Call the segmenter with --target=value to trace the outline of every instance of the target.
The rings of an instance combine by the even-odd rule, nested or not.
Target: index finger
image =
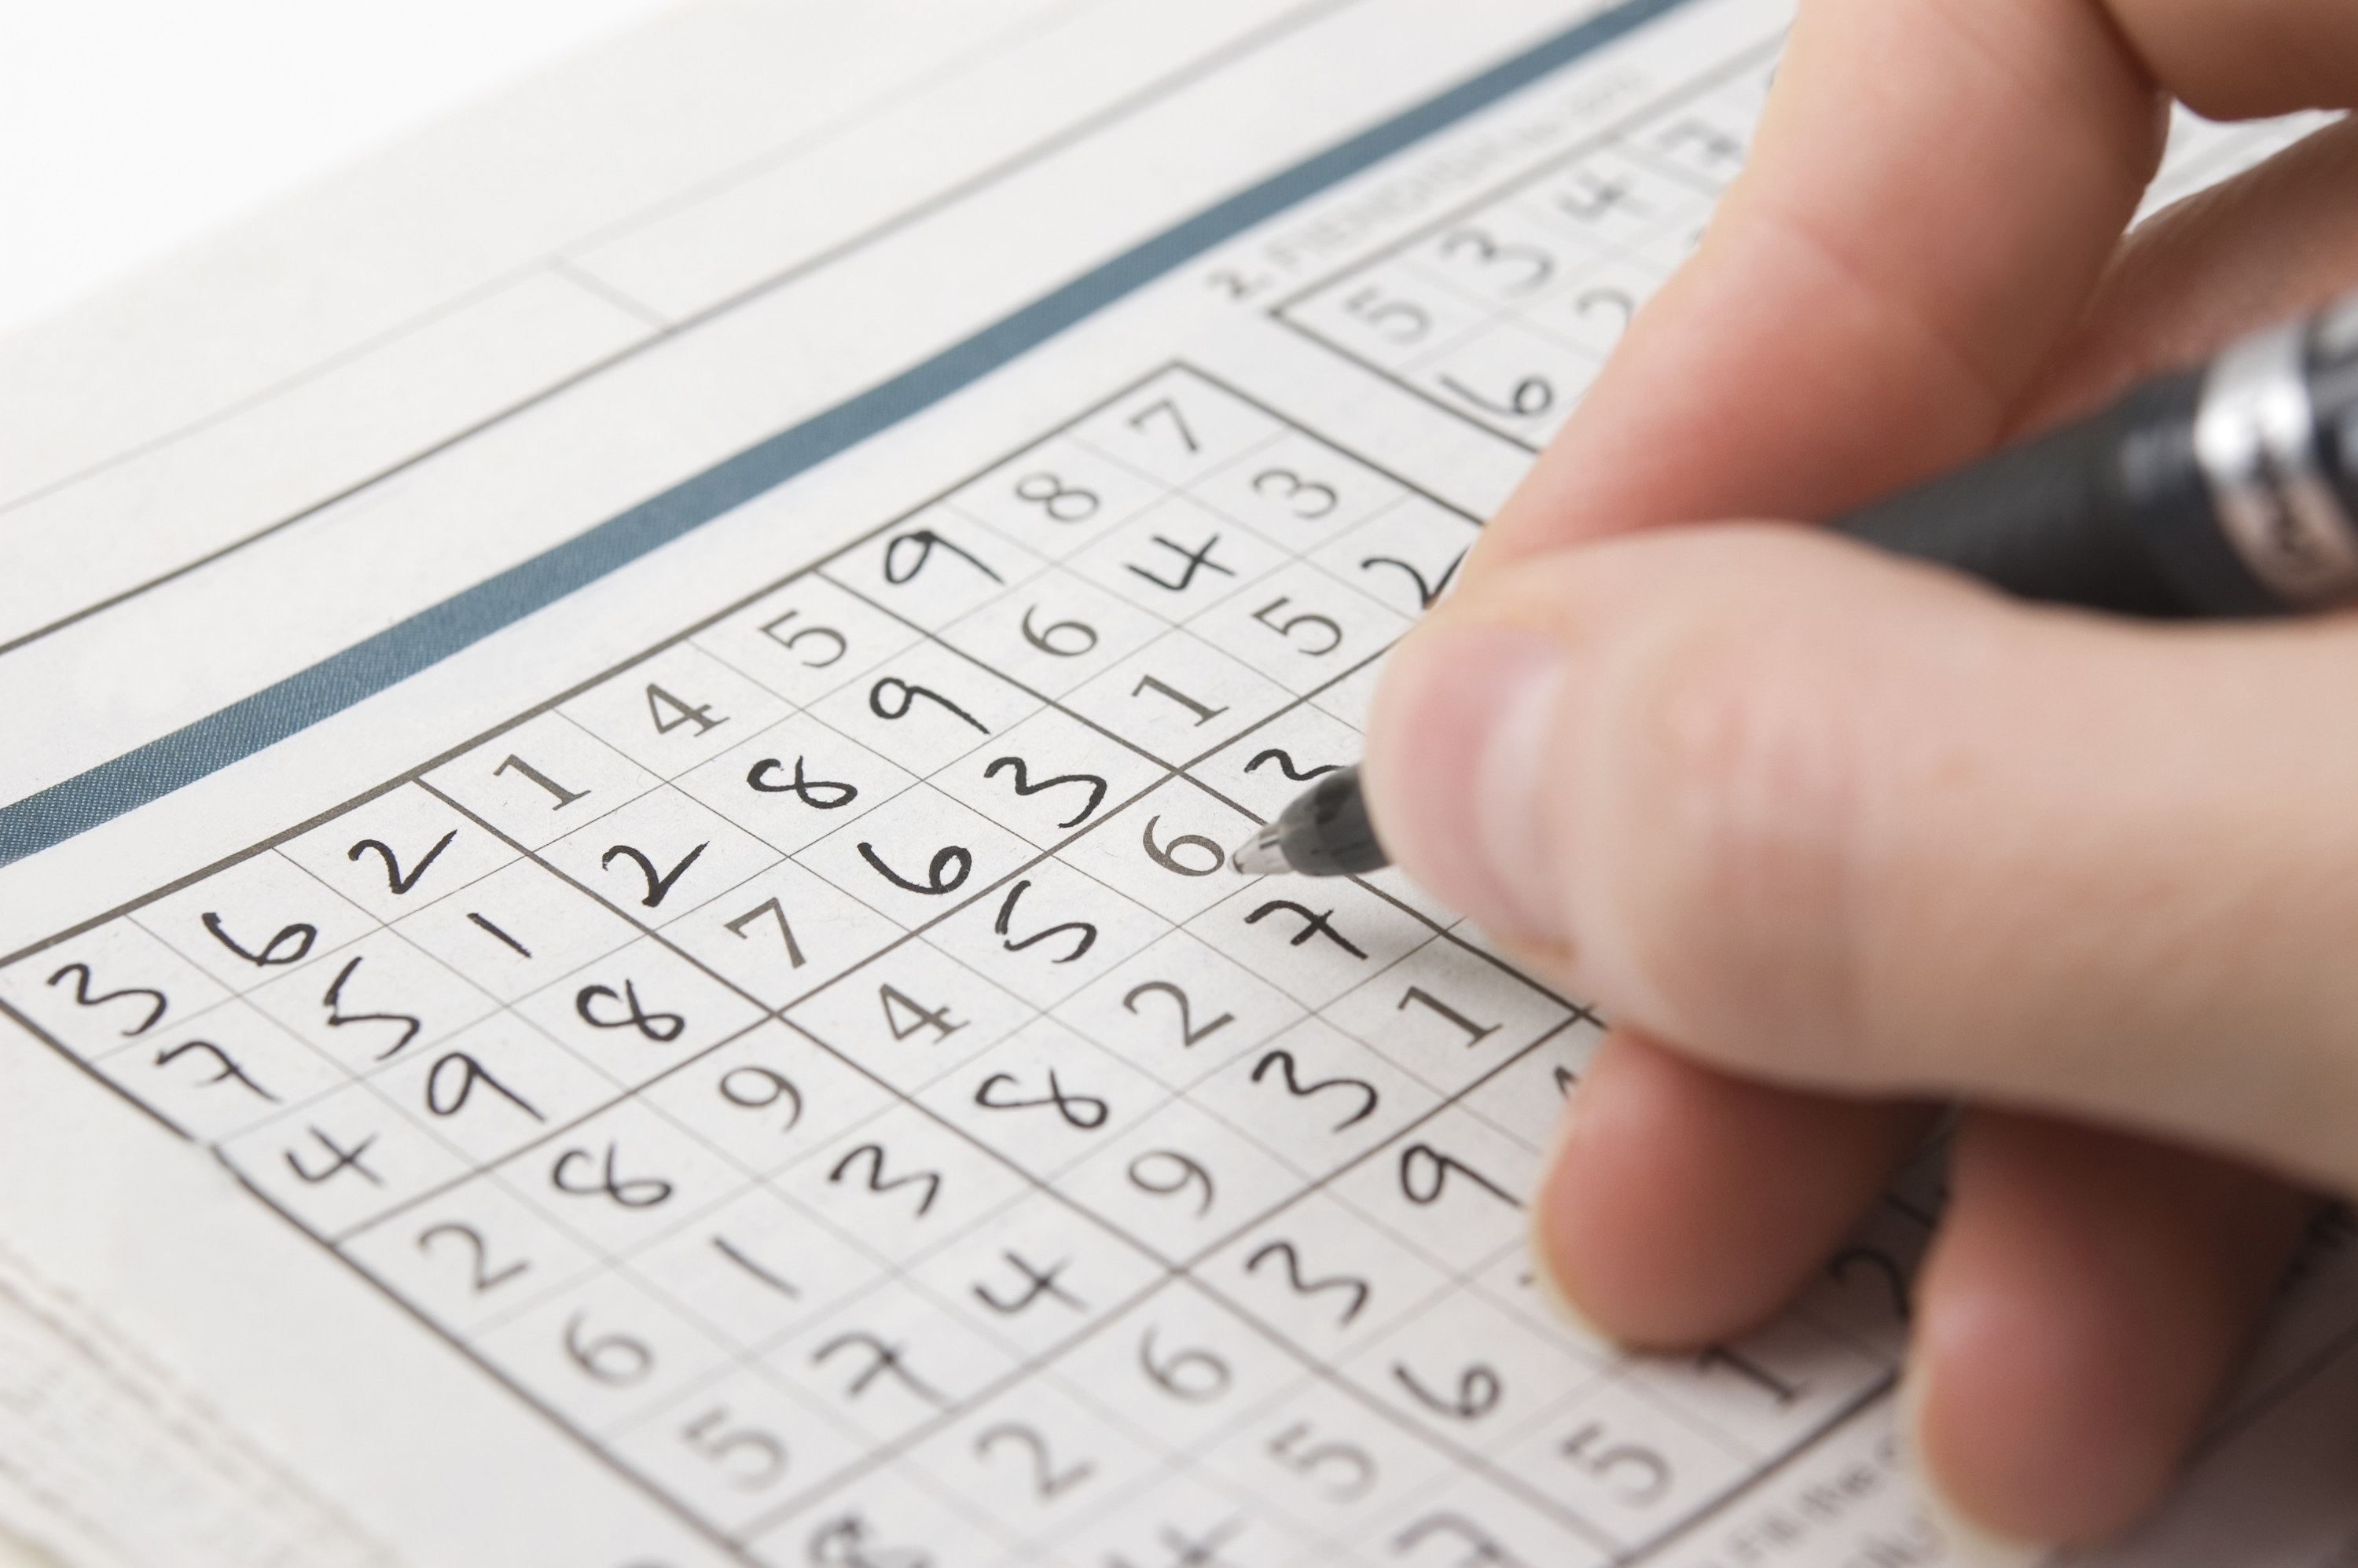
[[[1807,0],[1796,23],[1746,175],[1734,185],[1695,256],[1641,315],[1574,418],[1495,521],[1476,562],[1481,570],[1537,549],[1652,523],[1742,515],[1822,516],[1990,445],[2087,299],[2157,165],[2166,129],[2164,81],[2220,103],[2273,110],[2331,98],[2330,86],[2358,71],[2318,73],[2317,58],[2358,57],[2358,22],[2340,0],[2115,0],[2111,9],[2091,0]],[[2268,87],[2269,58],[2249,38],[2299,38],[2304,31],[2327,42]]]

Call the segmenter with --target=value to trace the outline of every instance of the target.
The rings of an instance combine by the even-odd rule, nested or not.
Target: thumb
[[[1365,775],[1377,829],[1408,872],[1626,1023],[1736,1073],[1851,1094],[1968,1096],[2136,1126],[2358,1189],[2358,1061],[2346,1025],[2358,1011],[2358,728],[2336,721],[2358,667],[2358,622],[2159,630],[2007,602],[1962,580],[1797,528],[1733,525],[1638,535],[1535,557],[1462,589],[1395,652],[1373,711]]]

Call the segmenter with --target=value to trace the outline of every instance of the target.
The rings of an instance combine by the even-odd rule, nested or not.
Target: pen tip
[[[1240,875],[1254,876],[1285,873],[1293,870],[1282,847],[1281,831],[1274,823],[1262,827],[1249,839],[1237,849],[1231,858],[1231,865]]]

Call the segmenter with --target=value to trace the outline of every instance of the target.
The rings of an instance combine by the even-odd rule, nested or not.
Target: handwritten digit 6
[[[895,885],[906,891],[927,895],[946,895],[962,886],[972,871],[972,854],[961,846],[947,846],[936,852],[929,864],[926,882],[922,884],[903,877],[890,868],[876,852],[872,844],[863,841],[856,846],[857,850],[871,868]],[[953,874],[949,870],[954,864],[957,869]]]
[[[1200,1348],[1179,1350],[1158,1362],[1154,1353],[1155,1330],[1150,1328],[1141,1341],[1140,1358],[1141,1368],[1159,1387],[1185,1402],[1204,1403],[1222,1396],[1229,1387],[1233,1377],[1228,1365],[1213,1352]]]
[[[1486,1364],[1473,1363],[1462,1370],[1455,1396],[1438,1395],[1423,1386],[1403,1364],[1396,1363],[1391,1369],[1396,1379],[1422,1405],[1439,1414],[1461,1421],[1477,1420],[1496,1410],[1502,1397],[1504,1389],[1497,1372]]]
[[[1141,840],[1145,851],[1155,863],[1174,873],[1188,877],[1202,877],[1215,874],[1227,865],[1228,855],[1223,847],[1203,835],[1183,834],[1175,836],[1164,845],[1157,846],[1154,836],[1160,815],[1150,818],[1145,825]],[[1210,854],[1209,863],[1200,867],[1188,866],[1176,859],[1176,851],[1183,849],[1197,849]]]
[[[586,1314],[576,1313],[568,1323],[563,1342],[568,1354],[593,1379],[614,1386],[629,1386],[644,1379],[654,1368],[654,1352],[643,1342],[619,1333],[611,1333],[584,1341],[581,1335]]]
[[[1098,642],[1098,633],[1087,623],[1068,619],[1051,623],[1044,629],[1034,630],[1031,620],[1039,608],[1036,604],[1025,610],[1021,625],[1022,633],[1032,645],[1055,656],[1066,658],[1083,656],[1095,649]],[[1078,646],[1059,645],[1055,639],[1065,632],[1081,640]]]

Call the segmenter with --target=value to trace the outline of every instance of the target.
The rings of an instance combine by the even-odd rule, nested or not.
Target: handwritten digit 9
[[[1199,1186],[1202,1194],[1196,1211],[1198,1218],[1208,1213],[1215,1201],[1215,1184],[1209,1173],[1194,1160],[1172,1151],[1152,1151],[1136,1157],[1127,1170],[1130,1182],[1141,1190],[1159,1196],[1176,1196]]]
[[[719,1077],[717,1090],[728,1102],[744,1108],[768,1108],[784,1098],[790,1105],[790,1117],[782,1130],[790,1130],[798,1123],[804,1108],[803,1098],[793,1081],[768,1067],[746,1065],[730,1069]]]

